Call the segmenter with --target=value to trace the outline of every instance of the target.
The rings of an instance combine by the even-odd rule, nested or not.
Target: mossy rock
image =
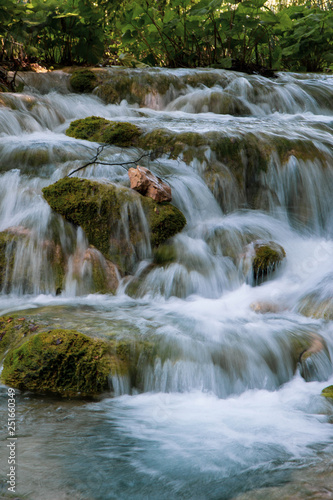
[[[162,244],[169,238],[182,230],[186,223],[184,215],[175,207],[168,203],[158,203],[128,188],[77,178],[65,178],[43,189],[43,195],[53,210],[60,214],[68,221],[83,228],[90,243],[103,253],[106,258],[117,264],[122,272],[130,272],[137,259],[136,254],[140,246],[145,240],[145,228],[138,211],[138,204],[142,206],[149,225],[149,233],[151,245],[156,247]],[[122,227],[122,215],[125,209],[128,220],[128,228]],[[128,209],[129,205],[134,209]]]
[[[64,397],[90,397],[112,391],[112,378],[124,377],[128,380],[130,388],[135,387],[140,388],[141,380],[141,364],[152,363],[155,355],[154,344],[149,340],[134,337],[118,338],[117,334],[113,332],[102,339],[90,337],[75,330],[60,329],[56,328],[35,333],[37,329],[45,329],[44,325],[35,324],[31,318],[16,318],[0,317],[0,328],[6,328],[6,335],[11,339],[4,350],[5,358],[1,375],[1,381],[8,385],[19,389],[32,391],[38,394],[55,394]],[[0,341],[4,342],[5,336]]]
[[[70,81],[71,86],[75,92],[80,93],[91,93],[97,84],[97,80],[95,74],[91,70],[87,69],[80,69],[73,72],[71,76]]]
[[[255,254],[252,263],[253,274],[256,281],[260,281],[269,276],[277,269],[285,257],[286,255],[285,251],[282,246],[272,241],[267,242],[255,242],[254,246]]]
[[[74,330],[63,330],[59,329],[36,334],[22,345],[11,350],[5,358],[1,377],[4,383],[15,388],[45,393],[55,393],[67,396],[92,396],[103,392],[109,389],[108,377],[119,361],[113,358],[108,343],[101,340],[93,339]]]
[[[329,386],[324,389],[323,389],[321,394],[325,397],[328,398],[333,399],[333,385],[332,385],[330,386]]]
[[[79,139],[83,139],[103,143],[112,144],[123,147],[136,145],[138,137],[141,135],[141,130],[136,125],[125,122],[112,122],[100,117],[92,116],[84,119],[79,119],[72,122],[66,132],[66,135],[72,137]]]

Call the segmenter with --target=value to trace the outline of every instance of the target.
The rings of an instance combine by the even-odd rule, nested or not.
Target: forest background
[[[288,2],[274,2],[267,0],[233,0],[229,1],[213,0],[100,0],[95,2],[88,0],[0,0],[0,64],[8,69],[24,69],[34,62],[52,69],[64,65],[99,65],[119,64],[132,67],[159,66],[170,67],[212,67],[255,72],[260,68],[271,70],[304,71],[333,71],[333,1],[328,0]]]

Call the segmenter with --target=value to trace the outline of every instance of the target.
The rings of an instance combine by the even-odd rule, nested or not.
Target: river
[[[15,258],[11,282],[3,282],[0,304],[1,315],[19,312],[23,316],[33,316],[48,325],[74,329],[98,337],[115,330],[120,338],[134,335],[155,342],[158,350],[153,363],[137,367],[140,385],[114,375],[109,395],[99,400],[65,400],[21,392],[17,398],[17,497],[32,500],[190,499],[331,498],[333,487],[331,476],[333,443],[332,406],[320,393],[333,382],[333,326],[329,316],[301,313],[324,306],[331,312],[333,285],[333,75],[279,73],[276,79],[219,70],[149,70],[152,75],[163,75],[171,80],[166,93],[148,92],[144,106],[132,103],[106,104],[96,95],[70,93],[68,73],[24,74],[24,93],[0,95],[0,232],[16,227],[27,236],[6,259]],[[88,245],[85,234],[51,211],[40,190],[93,158],[98,144],[65,136],[70,121],[94,115],[134,123],[146,131],[164,127],[173,133],[195,132],[240,145],[234,160],[203,147],[186,163],[182,156],[145,159],[143,164],[171,184],[174,204],[186,215],[187,226],[172,242],[177,259],[168,265],[151,267],[152,253],[149,244],[140,250],[133,265],[133,277],[122,281],[116,295],[92,293],[89,268],[80,261]],[[255,240],[272,240],[283,247],[287,256],[270,280],[254,284],[241,257],[245,246]],[[58,241],[69,261],[64,289],[57,290],[45,242]],[[294,370],[292,359],[293,341],[313,335],[318,335],[326,347]],[[92,165],[74,175],[129,185],[126,169],[119,166]],[[108,147],[103,153],[103,161],[112,163],[137,159],[141,153],[133,148]],[[7,387],[1,385],[1,422],[6,422]],[[0,470],[1,494],[6,497],[6,466]],[[148,70],[127,70],[134,78]],[[6,464],[7,450],[2,447],[1,456]],[[130,293],[130,284],[136,282],[135,293]],[[263,158],[267,158],[264,168],[258,169]]]

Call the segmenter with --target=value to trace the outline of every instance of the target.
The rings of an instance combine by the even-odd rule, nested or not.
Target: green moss
[[[92,141],[117,145],[122,147],[135,145],[139,136],[141,135],[141,130],[133,124],[125,122],[112,122],[100,117],[93,116],[83,119],[79,119],[72,122],[66,132],[66,135],[79,139],[83,139]]]
[[[79,119],[72,122],[69,127],[66,131],[66,135],[74,138],[94,141],[98,139],[100,135],[101,131],[104,131],[106,127],[110,122],[103,118],[95,116],[91,116],[84,119]]]
[[[150,198],[144,197],[132,190],[124,187],[117,187],[111,184],[103,184],[85,179],[71,178],[65,178],[48,187],[43,189],[43,194],[53,210],[59,213],[72,223],[83,228],[90,243],[102,252],[106,258],[116,263],[123,272],[128,272],[133,264],[136,246],[142,242],[144,235],[136,219],[131,216],[128,221],[130,241],[126,237],[120,226],[122,212],[124,205],[141,202],[149,224],[150,239],[153,246],[157,246],[163,243],[170,237],[182,230],[186,223],[186,219],[178,209],[169,203],[159,204]]]
[[[97,81],[95,74],[91,70],[85,69],[81,69],[73,72],[73,73],[70,79],[70,83],[74,91],[80,93],[90,93],[96,87]]]
[[[149,200],[154,201],[149,198],[145,198],[143,202],[147,209],[150,226],[151,238],[151,242],[154,247],[158,246],[165,242],[165,241],[179,232],[186,226],[186,220],[183,214],[175,207],[169,203],[157,204],[154,206]]]
[[[276,270],[286,255],[284,249],[279,245],[273,242],[269,242],[266,244],[259,244],[255,245],[255,256],[252,265],[254,276],[256,280],[265,276]]]
[[[333,385],[332,385],[330,386],[329,386],[324,389],[323,389],[321,394],[325,397],[328,398],[333,399]]]
[[[109,124],[107,128],[105,129],[101,135],[101,139],[99,142],[118,145],[119,146],[132,146],[136,144],[137,138],[141,135],[141,131],[136,125],[129,123],[114,122]]]
[[[7,384],[13,387],[41,392],[49,392],[69,396],[80,395],[84,396],[97,394],[108,390],[108,377],[115,362],[112,357],[110,348],[106,342],[88,337],[74,330],[52,330],[48,332],[36,334],[19,347],[11,350],[5,358],[2,375],[2,380]]]

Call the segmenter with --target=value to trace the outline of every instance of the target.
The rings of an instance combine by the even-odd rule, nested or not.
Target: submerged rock
[[[137,166],[137,168],[131,168],[128,170],[128,174],[130,181],[130,187],[141,194],[145,196],[149,197],[158,202],[170,202],[172,199],[171,192],[171,188],[158,177],[157,177],[145,167]]]
[[[168,203],[159,204],[150,198],[144,197],[128,188],[77,178],[65,178],[43,189],[43,195],[53,210],[59,213],[68,221],[83,228],[90,243],[103,253],[105,257],[119,266],[122,272],[130,272],[138,257],[144,258],[144,247],[149,254],[150,246],[157,247],[171,237],[182,230],[186,223],[184,215],[175,207]]]

